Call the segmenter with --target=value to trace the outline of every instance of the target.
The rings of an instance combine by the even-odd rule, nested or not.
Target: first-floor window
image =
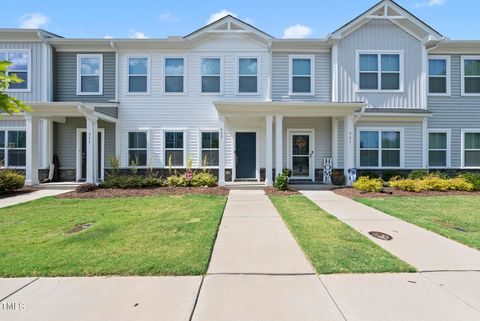
[[[9,167],[26,167],[26,132],[17,130],[7,130],[9,131],[2,130],[0,133],[0,162],[2,166]]]
[[[360,152],[360,167],[401,167],[401,136],[399,131],[391,131],[387,130],[383,131],[371,130],[360,130],[360,142],[359,146]]]
[[[464,167],[480,167],[480,132],[464,132]]]
[[[219,166],[219,132],[202,132],[202,166]]]
[[[184,132],[176,131],[172,131],[170,132],[165,132],[165,160],[168,166],[184,166]]]
[[[128,159],[129,165],[134,164],[138,166],[147,166],[147,132],[135,132],[131,131],[133,132],[128,132]]]
[[[447,167],[447,132],[429,132],[429,167]]]

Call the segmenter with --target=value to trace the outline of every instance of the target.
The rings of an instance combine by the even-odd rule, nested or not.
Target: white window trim
[[[202,148],[202,134],[204,133],[208,133],[215,132],[220,134],[220,130],[219,128],[215,128],[213,129],[201,129],[199,132],[199,149],[198,154],[199,164],[199,168],[204,168],[203,163],[203,159],[202,154],[203,150],[218,150],[220,154],[220,147],[215,149],[207,148],[206,149]],[[205,166],[205,168],[210,169],[214,169],[219,168],[219,164],[215,166]]]
[[[356,87],[355,93],[404,93],[404,50],[357,50],[356,53],[355,82],[356,80],[355,89]],[[382,75],[381,66],[381,54],[398,54],[399,56],[400,69],[399,71],[400,75],[399,84],[400,85],[398,90],[381,90],[381,73]],[[379,56],[378,63],[378,69],[377,73],[378,77],[378,89],[371,89],[373,90],[365,89],[360,89],[360,54],[370,54]]]
[[[188,146],[188,140],[187,131],[186,129],[172,128],[166,128],[162,130],[162,144],[163,150],[162,157],[164,160],[164,168],[169,168],[168,163],[168,159],[166,159],[166,151],[169,150],[182,150],[179,148],[166,148],[166,133],[169,132],[182,132],[183,134],[183,165],[179,166],[172,166],[171,168],[177,169],[181,169],[186,167],[188,152],[187,154]]]
[[[125,132],[125,140],[126,152],[124,160],[126,167],[130,167],[131,165],[129,162],[129,149],[130,151],[129,144],[129,133],[132,132],[145,132],[146,134],[147,143],[146,152],[147,152],[146,159],[147,161],[145,166],[137,166],[137,168],[139,168],[143,169],[148,167],[149,165],[150,149],[150,130],[148,129],[142,128],[144,129],[138,129],[132,128],[130,129],[126,129]]]
[[[446,166],[429,166],[429,155],[427,164],[428,168],[438,169],[445,168],[450,168],[451,166],[451,130],[449,129],[436,129],[432,128],[427,130],[427,134],[434,133],[446,133],[447,137],[446,148]],[[429,135],[428,138],[427,151],[428,155],[431,150],[429,144]],[[437,151],[443,151],[443,149],[434,149]]]
[[[465,60],[480,60],[480,56],[476,55],[478,56],[461,56],[461,95],[464,96],[480,96],[480,93],[465,93]],[[480,77],[480,76],[478,77],[479,79]]]
[[[468,133],[480,133],[480,128],[478,129],[462,129],[461,132],[461,168],[464,169],[480,169],[480,166],[466,166],[465,163],[465,134]]]
[[[260,95],[260,81],[261,77],[260,76],[261,60],[259,56],[237,56],[236,59],[236,72],[235,76],[236,82],[236,94],[240,96],[256,96]],[[241,92],[239,91],[240,73],[240,59],[256,59],[257,61],[257,75],[256,73],[257,81],[257,87],[256,92]]]
[[[149,55],[135,54],[131,54],[126,56],[126,62],[125,60],[126,67],[125,72],[126,70],[126,87],[125,89],[126,95],[132,96],[141,95],[150,95],[151,91],[150,89],[151,87],[151,56]],[[129,89],[129,82],[130,78],[129,69],[129,59],[132,58],[146,58],[147,60],[147,91],[145,92],[130,92]],[[144,75],[138,74],[134,74],[131,76],[142,76]]]
[[[27,93],[32,91],[32,74],[31,76],[32,68],[31,66],[32,64],[31,49],[0,49],[0,52],[5,54],[12,53],[27,53],[28,55],[28,59],[27,80],[27,88],[25,89],[6,89],[5,92],[10,93]],[[10,72],[15,74],[15,71]],[[16,71],[19,72],[26,72],[24,71]]]
[[[356,167],[360,169],[405,169],[405,153],[404,128],[394,127],[357,127],[356,132]],[[380,132],[384,132],[386,131],[396,131],[400,132],[400,166],[396,167],[384,167],[380,164],[382,164],[382,159],[381,150],[382,152],[381,143],[381,136]],[[370,166],[360,166],[360,131],[375,131],[379,132],[379,143],[378,152],[379,150],[378,159],[378,166],[374,167]],[[390,150],[389,148],[385,150]]]
[[[289,55],[289,96],[314,96],[315,94],[315,56],[313,55]],[[295,59],[310,59],[311,63],[310,80],[310,87],[311,91],[310,92],[300,93],[293,92],[293,60]],[[307,76],[306,74],[305,77]]]
[[[163,82],[162,89],[162,93],[165,95],[174,95],[172,96],[178,95],[182,96],[183,95],[187,95],[187,83],[188,85],[187,78],[187,56],[186,56],[167,55],[169,56],[163,56],[162,59]],[[170,59],[171,58],[182,58],[183,60],[183,91],[181,92],[166,92],[165,90],[166,82],[166,78],[168,75],[166,73],[166,59]]]
[[[77,70],[76,95],[84,96],[93,95],[103,95],[103,54],[77,54]],[[99,91],[97,92],[82,92],[81,89],[81,59],[83,58],[95,58],[99,59]]]
[[[211,96],[216,96],[223,95],[224,87],[223,83],[224,79],[224,60],[222,56],[200,56],[199,59],[199,91],[200,95]],[[220,92],[203,92],[202,89],[202,80],[203,74],[202,69],[202,63],[203,59],[210,59],[208,58],[216,59],[220,59]]]
[[[11,131],[23,131],[27,132],[25,127],[2,127],[0,130],[5,132],[5,139],[4,144],[5,142],[5,147],[0,149],[2,149],[5,151],[4,158],[5,156],[4,163],[1,167],[2,169],[6,168],[11,169],[26,169],[26,166],[9,166],[8,163],[8,154],[7,150],[9,149],[8,146],[8,132]],[[15,148],[15,150],[21,150],[25,149],[26,151],[26,147],[24,148]]]
[[[427,77],[428,82],[427,85],[427,94],[430,96],[451,96],[451,58],[450,56],[430,55],[432,56],[428,56],[427,70],[428,68]],[[446,60],[447,73],[446,78],[446,93],[430,93],[429,90],[429,83],[430,77],[429,66],[429,62],[431,59],[434,60]],[[437,77],[438,78],[442,76],[431,76],[433,77]]]

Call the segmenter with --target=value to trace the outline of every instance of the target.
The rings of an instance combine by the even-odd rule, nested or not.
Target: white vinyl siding
[[[103,95],[103,54],[77,54],[77,95]]]
[[[15,74],[19,78],[23,80],[22,82],[18,83],[10,83],[9,88],[5,91],[10,92],[31,92],[31,50],[8,50],[0,49],[0,61],[8,61],[12,64],[8,68],[7,75],[11,75]]]

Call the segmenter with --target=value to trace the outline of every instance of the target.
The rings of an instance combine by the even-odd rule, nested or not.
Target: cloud
[[[113,39],[114,37],[110,35],[106,35],[105,34],[104,39]]]
[[[207,24],[213,23],[214,22],[228,15],[230,15],[234,17],[236,17],[238,16],[234,13],[230,11],[224,9],[220,11],[212,14],[211,13],[209,20],[208,18]]]
[[[429,1],[424,1],[416,3],[415,6],[416,7],[418,8],[425,7],[440,6],[446,3],[446,0],[427,0]]]
[[[170,12],[166,12],[159,15],[159,20],[166,22],[178,22],[179,20],[179,18],[177,16]]]
[[[286,28],[284,31],[283,38],[298,39],[305,38],[309,36],[312,32],[312,28],[299,24],[298,24]]]
[[[27,13],[23,15],[19,18],[20,24],[20,28],[32,29],[36,29],[40,28],[45,25],[46,25],[50,22],[50,18],[47,16],[41,13]]]
[[[130,36],[129,36],[130,38],[139,39],[145,39],[149,38],[149,37],[145,35],[145,33],[133,30],[130,30]]]

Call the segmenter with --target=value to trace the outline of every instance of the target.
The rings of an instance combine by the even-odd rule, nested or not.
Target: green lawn
[[[160,195],[156,197],[103,199],[64,199],[46,198],[0,210],[0,277],[43,276],[137,275],[198,275],[206,272],[214,242],[227,197],[199,195],[173,196]],[[84,223],[94,223],[91,227],[77,233],[71,234],[65,233],[75,226]]]
[[[308,257],[319,274],[340,273],[364,273],[395,272],[414,272],[414,268],[389,253],[373,242],[333,216],[327,213],[304,196],[272,196],[271,200],[288,226],[293,235]]]
[[[375,208],[396,217],[467,245],[480,250],[480,196],[440,196],[438,197],[394,197],[382,199],[372,199],[360,198],[355,200]],[[455,228],[463,229],[464,231],[459,230]]]

